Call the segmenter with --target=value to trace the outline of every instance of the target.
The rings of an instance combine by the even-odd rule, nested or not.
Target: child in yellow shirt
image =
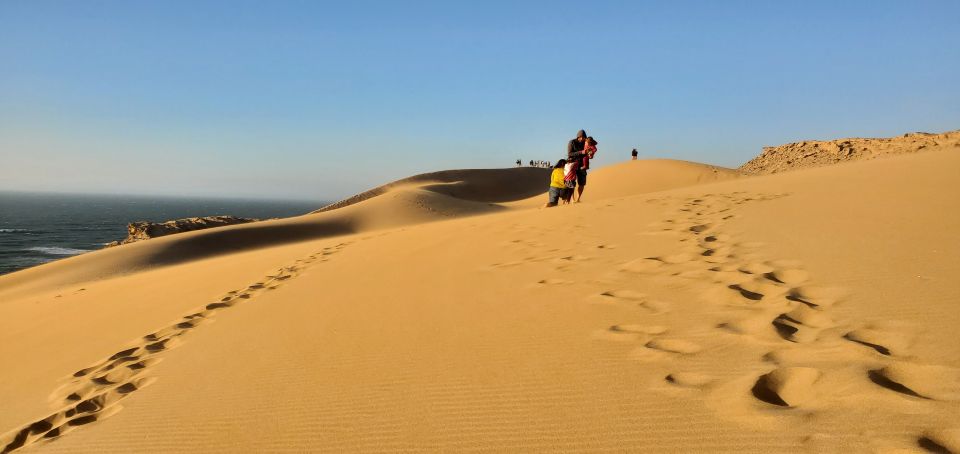
[[[554,166],[551,174],[551,178],[548,195],[548,202],[544,207],[550,207],[557,206],[561,194],[566,188],[564,180],[565,175],[564,172],[564,167],[567,161],[561,158]]]

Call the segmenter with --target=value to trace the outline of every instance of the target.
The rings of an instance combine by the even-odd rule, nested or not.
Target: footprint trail
[[[321,250],[281,268],[274,273],[241,289],[229,291],[219,300],[200,307],[167,326],[145,335],[131,344],[96,363],[78,370],[71,374],[67,381],[51,394],[49,400],[57,410],[48,416],[6,433],[0,437],[0,454],[6,454],[35,444],[53,441],[82,426],[102,420],[117,413],[123,408],[120,402],[128,396],[150,385],[157,378],[148,376],[151,367],[159,362],[166,352],[181,345],[186,335],[212,321],[218,313],[246,302],[263,292],[276,289],[285,282],[301,274],[303,270],[317,262],[324,262],[351,243],[344,242]]]

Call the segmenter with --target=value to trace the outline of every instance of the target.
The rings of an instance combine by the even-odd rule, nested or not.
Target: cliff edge
[[[210,216],[206,217],[196,217],[160,222],[139,221],[128,224],[128,236],[123,240],[106,243],[105,248],[173,234],[224,226],[254,222],[260,219],[245,218],[230,216]]]

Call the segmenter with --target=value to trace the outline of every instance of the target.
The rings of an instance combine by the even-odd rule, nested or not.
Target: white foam
[[[87,252],[90,250],[81,249],[58,247],[32,247],[25,249],[29,251],[39,252],[50,255],[75,255]]]

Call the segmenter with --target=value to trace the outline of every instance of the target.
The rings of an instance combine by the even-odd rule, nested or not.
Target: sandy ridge
[[[810,140],[763,148],[762,153],[741,166],[739,170],[749,173],[762,174],[774,173],[803,168],[816,167],[845,162],[874,159],[880,157],[925,151],[960,151],[960,129],[937,134],[918,132],[890,138],[848,138],[825,141]]]

